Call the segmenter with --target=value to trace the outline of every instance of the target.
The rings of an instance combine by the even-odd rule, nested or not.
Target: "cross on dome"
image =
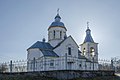
[[[57,10],[57,14],[59,14],[59,7]]]
[[[87,29],[89,29],[89,22],[87,22]]]
[[[87,22],[87,26],[86,35],[84,42],[94,42],[94,41],[91,35],[91,30],[89,28],[89,22]]]

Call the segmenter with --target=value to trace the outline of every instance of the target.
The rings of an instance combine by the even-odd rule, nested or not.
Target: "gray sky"
[[[28,48],[37,41],[41,41],[43,37],[45,37],[47,41],[47,30],[50,24],[53,22],[57,12],[57,8],[60,8],[60,15],[68,31],[67,30],[67,35],[72,35],[72,36],[78,44],[82,43],[85,37],[86,24],[88,20],[90,23],[90,28],[92,32],[92,36],[95,42],[99,43],[99,58],[108,59],[112,58],[110,57],[120,56],[120,42],[119,44],[120,38],[120,0],[0,0],[0,62],[12,60],[19,60],[26,59],[27,55],[27,53],[26,49]]]

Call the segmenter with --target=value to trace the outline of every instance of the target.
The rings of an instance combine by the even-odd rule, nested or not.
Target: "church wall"
[[[94,48],[95,52],[94,61],[98,61],[98,48],[97,50],[98,46],[97,48],[97,43],[92,43],[86,42],[88,43],[85,43],[81,45],[82,55],[83,55],[87,58],[92,61],[93,58],[92,57],[90,51],[91,49],[89,48]],[[85,53],[83,52],[84,50],[85,47]]]
[[[63,28],[59,27],[55,26],[57,27],[51,28],[50,29],[49,28],[48,35],[50,31],[51,34],[47,36],[50,36],[50,40],[55,39],[59,39],[60,39],[60,31],[62,31],[62,35],[61,39],[65,39],[64,38],[65,33],[66,35],[66,30]],[[54,30],[55,32],[55,38],[54,37]]]
[[[40,65],[40,66],[37,67],[37,71],[42,71],[55,70],[65,70],[65,58],[63,57],[59,58],[49,57],[44,57],[43,60],[37,65]],[[43,64],[41,65],[39,64]],[[39,62],[39,61],[38,60],[38,62]],[[43,68],[40,68],[41,67]]]
[[[35,49],[29,49],[28,52],[28,57],[27,55],[28,60],[33,60],[35,56],[35,59],[37,59],[42,56],[43,56],[42,52],[37,48],[33,48]]]
[[[65,56],[66,52],[67,54],[67,56],[78,57],[78,48],[74,41],[70,38],[72,37],[70,37],[66,39],[60,46],[53,50],[60,56]],[[71,55],[68,54],[68,47],[72,48],[71,49]]]
[[[60,40],[53,40],[49,42],[51,45],[51,46],[55,47],[58,43],[62,41],[63,40],[58,39]]]
[[[55,28],[50,28],[48,32],[48,42],[54,47],[60,42],[65,39],[64,38],[64,37],[66,33],[66,30],[64,28],[58,27],[53,27]]]
[[[86,62],[86,68],[84,69],[88,70],[91,70],[91,62]]]
[[[75,58],[74,59],[78,58],[78,47],[71,37],[70,37],[66,39],[60,46],[53,50],[61,57],[64,56],[65,57],[66,52],[67,54],[68,58],[67,56],[68,60],[70,58],[72,61],[71,57]],[[70,64],[72,65],[71,68],[72,69],[76,69],[78,66],[76,61]],[[68,54],[68,47],[71,47],[71,55]],[[65,65],[66,63],[64,62],[63,61],[61,67],[66,68],[65,66],[67,65]],[[67,63],[68,69],[69,69],[69,63]],[[64,67],[63,65],[64,63]]]
[[[36,61],[35,66],[35,71],[42,71],[57,70],[93,70],[93,63],[85,61],[87,60],[85,59],[83,59],[73,58],[75,60],[72,62],[69,61],[73,61],[72,60],[72,57],[71,60],[69,59],[71,58],[67,57],[67,68],[66,65],[66,61],[65,57],[43,57],[41,58],[36,60],[35,63]],[[32,64],[29,65],[29,67],[28,71],[33,71],[33,64],[31,60],[30,62],[29,60],[29,63],[32,63]],[[98,64],[96,63],[94,63],[94,70],[95,70],[99,69],[97,68]],[[71,63],[71,67],[69,67],[69,62]]]

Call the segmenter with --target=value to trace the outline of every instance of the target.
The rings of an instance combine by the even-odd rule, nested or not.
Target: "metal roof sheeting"
[[[52,50],[53,48],[49,43],[37,41],[37,42],[27,49],[32,49],[30,48],[34,49],[33,48],[45,49]]]
[[[86,31],[86,36],[84,42],[84,43],[87,42],[94,42],[94,41],[91,35],[91,29],[90,31],[89,26]]]
[[[37,42],[27,49],[32,49],[36,48],[40,49],[40,50],[43,54],[45,56],[54,57],[58,57],[58,56],[53,50],[53,48],[49,43],[37,41]]]
[[[84,42],[94,42],[94,41],[91,35],[89,34],[87,34],[85,38]]]
[[[59,22],[55,21],[57,22],[51,22],[53,23],[49,26],[53,27],[56,26],[65,27],[63,22]]]

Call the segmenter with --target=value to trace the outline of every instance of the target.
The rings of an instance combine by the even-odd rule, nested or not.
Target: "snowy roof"
[[[40,49],[44,56],[59,57],[58,56],[53,50],[53,48],[49,43],[37,41],[37,42],[27,49],[32,49],[36,48]]]

